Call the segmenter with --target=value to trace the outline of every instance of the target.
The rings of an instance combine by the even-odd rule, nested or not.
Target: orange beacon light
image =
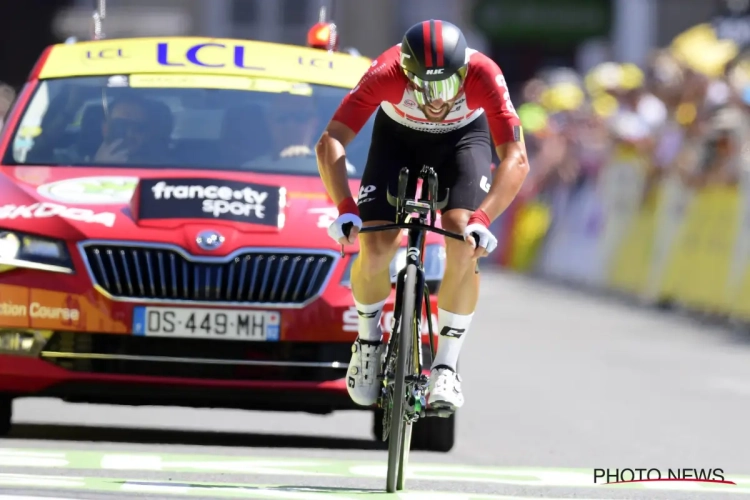
[[[333,51],[338,51],[338,37],[336,31],[336,24],[325,22],[318,22],[308,31],[307,38],[307,45],[312,48]]]

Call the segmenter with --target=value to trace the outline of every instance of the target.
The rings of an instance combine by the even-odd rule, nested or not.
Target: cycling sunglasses
[[[427,81],[423,80],[412,73],[405,70],[405,74],[410,82],[414,87],[415,93],[415,99],[419,105],[426,105],[438,99],[445,101],[450,101],[456,98],[461,93],[466,76],[467,68],[463,67],[455,74],[445,79],[436,81]]]

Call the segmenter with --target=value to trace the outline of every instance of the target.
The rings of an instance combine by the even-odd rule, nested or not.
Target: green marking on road
[[[382,490],[274,485],[256,485],[252,484],[140,480],[94,477],[74,477],[0,473],[0,487],[11,487],[27,489],[55,489],[58,493],[63,490],[82,490],[115,493],[130,493],[193,496],[209,495],[214,498],[238,498],[303,500],[355,500],[364,498],[373,499],[428,500],[534,500],[534,497],[523,497],[500,495],[422,491],[407,491],[394,494],[385,494]],[[564,500],[545,497],[544,500]]]
[[[229,473],[260,476],[319,477],[341,477],[380,480],[386,478],[386,461],[331,460],[312,458],[254,457],[148,453],[126,453],[102,451],[49,450],[39,449],[0,449],[0,467],[21,467],[105,470],[149,471],[195,473]],[[537,487],[606,488],[737,493],[750,494],[750,477],[726,474],[725,478],[738,484],[733,485],[692,482],[650,482],[615,485],[595,484],[593,469],[533,468],[466,466],[447,464],[431,464],[411,462],[407,470],[408,481],[457,482]]]

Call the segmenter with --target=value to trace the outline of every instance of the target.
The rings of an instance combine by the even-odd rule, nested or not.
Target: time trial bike
[[[426,401],[429,379],[422,365],[421,321],[423,302],[425,307],[432,360],[435,356],[435,350],[429,290],[425,281],[424,262],[426,232],[430,231],[452,238],[463,241],[463,235],[435,227],[435,213],[447,206],[450,192],[447,188],[444,200],[438,200],[438,176],[432,167],[423,166],[417,178],[422,180],[421,197],[407,198],[407,189],[409,182],[409,169],[405,167],[400,170],[396,197],[387,189],[387,201],[396,208],[396,223],[360,228],[360,233],[394,230],[407,230],[406,266],[398,272],[396,284],[396,299],[394,307],[394,324],[384,352],[379,379],[383,382],[377,405],[383,412],[383,441],[388,441],[388,463],[386,483],[386,492],[391,493],[405,489],[405,479],[413,425],[421,418],[432,417],[449,418],[453,411],[447,408],[427,408]],[[347,237],[352,227],[350,222],[342,228]],[[478,245],[478,234],[472,233],[473,237]]]

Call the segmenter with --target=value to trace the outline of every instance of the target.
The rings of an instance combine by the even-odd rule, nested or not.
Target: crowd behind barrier
[[[750,88],[750,52],[741,51],[730,42],[716,39],[709,25],[700,25],[677,37],[669,48],[658,50],[643,69],[629,64],[604,63],[583,76],[564,68],[547,69],[525,85],[518,112],[522,120],[532,169],[517,199],[493,227],[500,238],[495,262],[522,273],[530,273],[596,288],[628,293],[654,304],[665,303],[678,304],[690,309],[750,321]]]

